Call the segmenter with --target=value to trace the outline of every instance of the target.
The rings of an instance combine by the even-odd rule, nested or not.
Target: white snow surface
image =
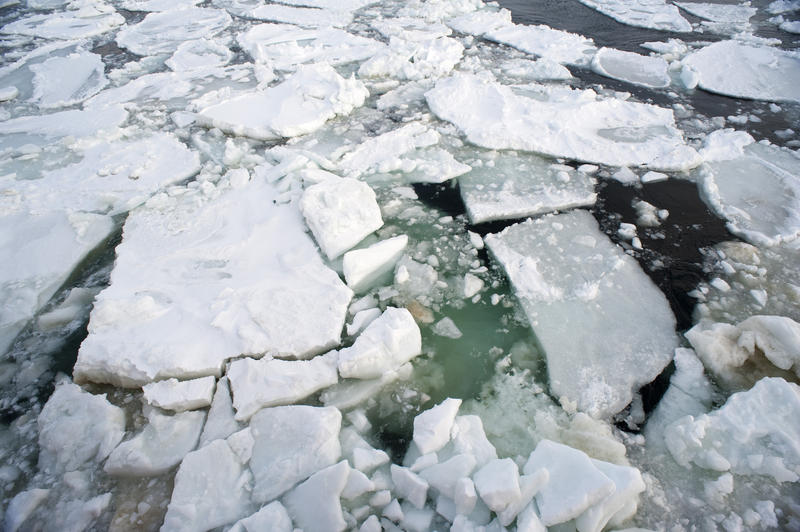
[[[74,372],[76,378],[132,386],[170,377],[187,378],[220,374],[224,360],[247,354],[259,355],[265,353],[306,358],[338,344],[351,294],[335,273],[324,265],[308,235],[296,205],[273,205],[276,190],[259,178],[232,190],[223,183],[206,194],[195,188],[177,196],[158,195],[132,214],[126,222],[110,286],[98,295],[90,318],[89,337],[82,343]]]
[[[578,0],[583,4],[600,12],[622,23],[627,25],[665,31],[680,32],[692,32],[692,26],[680,13],[677,7],[663,0]]]
[[[487,235],[485,241],[493,255],[503,267],[546,354],[551,391],[555,396],[577,402],[578,409],[600,418],[619,412],[629,403],[638,388],[654,379],[671,360],[677,341],[674,318],[665,298],[634,260],[609,241],[588,212],[574,211],[569,213],[545,217],[511,226],[500,233]]]
[[[509,87],[468,74],[458,74],[438,82],[425,96],[431,109],[438,117],[455,124],[473,144],[491,149],[513,149],[536,152],[546,155],[615,166],[644,166],[656,170],[687,170],[702,162],[697,152],[685,144],[681,132],[676,128],[672,111],[651,105],[613,99],[601,100],[591,90],[569,98],[544,101],[517,94]]]

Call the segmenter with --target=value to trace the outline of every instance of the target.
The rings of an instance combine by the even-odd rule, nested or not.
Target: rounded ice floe
[[[752,45],[731,40],[714,43],[688,55],[682,62],[698,72],[698,86],[708,91],[734,97],[772,101],[800,101],[800,93],[797,89],[800,84],[800,53],[793,51],[786,51],[776,48]]]
[[[300,206],[306,221],[318,244],[328,258],[333,260],[357,244],[367,236],[382,226],[383,222],[374,192],[367,184],[352,178],[329,180],[318,183],[306,189],[300,201]]]
[[[0,102],[10,101],[16,98],[20,93],[16,86],[10,86],[0,88]]]
[[[33,98],[42,108],[67,106],[79,103],[94,95],[108,84],[108,80],[103,72],[105,67],[100,55],[86,52],[71,54],[65,57],[53,57],[30,67],[34,75],[33,83],[34,87]]]
[[[119,32],[116,39],[118,45],[136,54],[144,56],[172,52],[184,41],[210,37],[227,27],[233,19],[225,12],[217,9],[191,7],[177,11],[150,13],[138,24],[126,27]]]
[[[227,47],[216,41],[203,38],[202,39],[187,41],[180,44],[173,55],[166,61],[166,65],[174,71],[181,71],[205,68],[212,68],[226,65],[233,57],[233,52]]]
[[[692,32],[692,26],[680,13],[677,7],[662,0],[578,0],[583,4],[600,12],[624,24],[637,27],[649,28],[663,31],[684,32]]]
[[[597,51],[592,61],[592,68],[599,74],[615,79],[652,88],[663,88],[669,86],[671,79],[668,72],[668,62],[662,58],[655,56],[645,56],[640,54],[604,47]]]

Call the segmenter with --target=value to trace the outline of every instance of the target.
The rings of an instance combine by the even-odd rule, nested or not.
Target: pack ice
[[[677,342],[674,317],[663,295],[643,273],[636,262],[608,240],[589,213],[581,210],[520,223],[484,238],[491,252],[504,269],[545,352],[551,389],[555,395],[576,403],[579,409],[596,417],[605,417],[620,411],[630,402],[636,390],[654,379],[671,360]]]
[[[544,101],[515,93],[512,88],[468,74],[457,74],[438,82],[434,88],[426,93],[427,104],[437,116],[456,125],[473,144],[492,149],[517,149],[581,161],[619,166],[643,166],[656,170],[685,170],[697,166],[702,161],[696,151],[685,144],[681,132],[676,128],[672,111],[651,105],[614,99],[600,99],[591,91],[582,91],[564,96],[555,95],[549,100]]]
[[[632,1],[620,0],[578,0],[583,4],[604,14],[624,24],[640,27],[665,31],[682,32],[692,32],[692,26],[680,13],[677,7],[663,0],[636,0]]]

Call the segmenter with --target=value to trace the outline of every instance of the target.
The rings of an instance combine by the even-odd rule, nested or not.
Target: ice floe
[[[426,93],[427,103],[436,115],[455,124],[473,144],[492,149],[517,149],[577,160],[619,166],[643,166],[659,170],[684,170],[697,166],[702,161],[696,151],[685,144],[681,132],[676,128],[672,111],[651,105],[612,99],[604,100],[586,92],[577,97],[544,101],[516,94],[510,87],[486,81],[472,75],[459,74],[437,82],[434,89]]]
[[[403,80],[415,80],[440,77],[447,75],[460,60],[464,50],[463,45],[457,40],[447,37],[441,37],[425,40],[407,40],[396,37],[391,37],[387,48],[383,49],[361,64],[358,71],[359,77],[370,78],[383,78],[390,77]]]
[[[227,47],[214,40],[203,38],[195,40],[191,40],[183,42],[179,45],[171,57],[166,61],[166,65],[175,71],[183,71],[197,69],[205,69],[224,66],[233,58],[233,52]]]
[[[487,235],[486,242],[494,256],[504,268],[546,354],[551,388],[555,396],[576,402],[579,409],[597,417],[604,417],[618,412],[630,402],[635,391],[655,378],[671,360],[677,342],[674,318],[664,297],[641,270],[636,262],[608,240],[589,213],[581,210],[517,224],[495,235]],[[605,339],[601,344],[595,341],[599,334]]]
[[[144,399],[151,405],[167,410],[181,412],[210,406],[214,395],[216,379],[212,376],[202,378],[180,381],[174,378],[147,384],[143,387]]]
[[[195,39],[211,37],[231,24],[231,17],[222,10],[191,7],[179,11],[157,12],[148,14],[141,22],[124,28],[118,33],[116,40],[119,46],[139,55],[149,55],[174,52],[182,42]]]
[[[617,0],[578,0],[583,4],[604,14],[624,24],[665,31],[682,32],[692,32],[692,26],[680,13],[677,7],[663,0],[637,0],[633,1]]]
[[[82,10],[70,10],[62,12],[49,14],[35,14],[20,18],[0,28],[0,34],[15,34],[48,39],[60,39],[67,40],[94,37],[107,32],[123,24],[126,20],[112,9],[95,9],[88,7]]]
[[[87,52],[71,54],[65,57],[53,57],[30,67],[34,75],[33,83],[34,89],[33,97],[42,108],[67,106],[82,102],[102,90],[109,82],[104,73],[104,65],[100,56],[96,54]]]
[[[669,86],[671,79],[668,72],[668,62],[662,58],[655,56],[644,56],[640,54],[607,48],[601,48],[595,55],[592,61],[592,68],[601,75],[639,85],[655,88],[663,88]]]
[[[400,257],[408,243],[408,237],[404,234],[378,242],[366,248],[350,251],[344,254],[343,261],[343,271],[345,279],[349,287],[356,292],[361,292],[376,280],[393,269],[395,264]]]
[[[294,7],[276,4],[269,4],[256,7],[248,12],[245,16],[256,19],[293,24],[305,27],[344,27],[351,23],[353,19],[352,13],[344,10],[340,11],[335,10],[301,7]]]

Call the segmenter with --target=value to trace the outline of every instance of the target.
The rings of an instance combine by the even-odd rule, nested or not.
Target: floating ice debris
[[[755,142],[751,135],[743,131],[738,131],[729,128],[712,131],[704,140],[703,147],[698,151],[706,162],[713,162],[730,160],[744,155],[744,147]]]
[[[161,414],[154,408],[145,413],[148,423],[140,433],[118,445],[110,455],[104,466],[104,470],[109,474],[115,476],[154,476],[165,472],[181,462],[186,455],[196,447],[206,416],[205,412],[198,411],[178,413],[172,416]]]
[[[368,92],[362,83],[354,79],[344,79],[329,65],[300,66],[296,73],[279,85],[263,90],[245,93],[201,109],[197,116],[198,123],[210,127],[216,127],[226,132],[262,140],[296,136],[312,132],[337,115],[344,115],[363,104]]]
[[[48,39],[80,39],[98,36],[119,26],[125,22],[124,18],[113,10],[107,10],[88,8],[88,10],[72,10],[64,12],[32,15],[18,19],[0,28],[0,34],[15,34]]]
[[[339,372],[342,377],[364,379],[380,377],[384,372],[395,370],[421,353],[421,334],[419,328],[408,310],[388,307],[381,316],[368,325],[352,346],[339,351]]]
[[[127,49],[136,54],[145,56],[157,54],[174,52],[181,43],[190,40],[210,37],[224,29],[231,23],[232,19],[226,12],[216,9],[200,8],[193,7],[176,11],[150,13],[142,21],[137,24],[125,27],[118,34],[116,40],[119,46]]]
[[[308,225],[321,249],[330,260],[337,258],[383,225],[380,209],[375,198],[375,194],[369,185],[352,178],[325,180],[306,189],[300,201],[300,207]]]
[[[30,69],[34,74],[33,82],[34,90],[33,98],[42,108],[67,106],[79,103],[94,95],[107,85],[108,81],[104,74],[104,64],[100,56],[93,53],[86,52],[71,54],[65,57],[52,57],[39,64],[31,65]]]
[[[201,0],[124,0],[120,3],[122,8],[131,11],[153,12],[174,11],[193,7],[203,1]]]
[[[352,22],[353,16],[351,12],[334,10],[300,7],[293,7],[276,4],[270,4],[257,6],[246,15],[250,18],[292,24],[304,27],[344,27]]]
[[[335,407],[283,406],[262,409],[251,418],[250,425],[255,443],[249,465],[254,477],[252,496],[254,501],[269,502],[318,471],[336,463],[341,455],[339,436],[341,424],[341,414]]]
[[[731,32],[742,31],[748,28],[748,20],[757,13],[757,9],[748,5],[731,5],[711,3],[679,2],[674,2],[678,7],[691,14],[716,24],[709,25],[713,30],[722,29]]]
[[[395,264],[402,254],[408,242],[408,235],[400,235],[379,242],[363,249],[353,250],[344,254],[343,263],[343,272],[348,286],[357,293],[362,292],[379,278],[393,269]]]
[[[133,386],[168,377],[191,377],[220,374],[223,361],[246,354],[266,353],[306,358],[337,345],[352,293],[322,261],[294,205],[274,205],[277,192],[261,179],[255,179],[232,191],[223,184],[219,188],[189,189],[181,196],[159,195],[127,218],[110,286],[98,295],[90,321],[89,335],[81,347],[74,372],[76,378]]]
[[[37,421],[39,436],[39,466],[41,470],[56,474],[82,469],[93,462],[98,464],[104,461],[122,439],[125,433],[125,416],[124,411],[108,402],[105,395],[92,395],[66,379],[60,382],[40,413]]]
[[[646,490],[646,485],[639,470],[635,468],[617,465],[593,459],[592,463],[604,474],[613,481],[615,488],[613,493],[604,499],[598,504],[588,509],[575,520],[578,531],[602,531],[608,524],[612,527],[618,527],[635,515],[637,510],[639,494]]]
[[[779,14],[797,11],[800,10],[800,2],[797,0],[775,0],[767,6],[767,12],[771,14]]]
[[[507,76],[528,80],[544,81],[547,80],[568,80],[572,78],[572,75],[566,67],[548,58],[543,57],[537,60],[532,60],[519,58],[510,60],[503,62],[500,66],[501,71]]]
[[[439,451],[449,442],[453,425],[462,401],[458,399],[447,398],[442,402],[416,416],[414,420],[413,441],[419,453],[423,455]]]
[[[591,92],[582,92],[580,101],[576,98],[556,101],[542,101],[513,93],[511,88],[470,75],[459,74],[440,81],[425,95],[431,110],[442,119],[452,122],[462,130],[470,142],[491,149],[518,149],[577,160],[619,166],[643,166],[658,170],[685,170],[698,165],[701,161],[696,151],[684,143],[681,132],[676,128],[671,110],[645,104],[612,99],[602,100],[594,98]]]
[[[554,395],[576,402],[579,409],[599,418],[616,413],[627,405],[638,388],[654,379],[670,361],[677,342],[674,330],[675,320],[664,297],[641,270],[636,262],[608,240],[589,213],[582,211],[537,219],[512,226],[497,234],[487,236],[485,240],[491,252],[504,268],[546,354],[551,388]],[[605,339],[601,344],[595,341],[600,335]]]
[[[249,358],[232,361],[227,373],[230,383],[237,420],[247,420],[261,408],[266,407],[292,404],[320,390],[339,382],[337,369],[338,357],[336,351],[307,360],[288,360],[266,359],[256,360]]]
[[[398,380],[408,380],[413,372],[413,366],[409,363],[405,363],[398,368],[386,371],[379,378],[363,380],[346,380],[323,391],[319,397],[325,406],[332,406],[342,409],[349,409],[361,404],[377,394],[388,384]]]
[[[360,66],[357,74],[361,77],[370,77],[374,78],[389,77],[404,80],[415,80],[440,77],[448,74],[461,59],[464,49],[463,45],[457,40],[446,37],[417,41],[407,40],[396,37],[391,37],[388,48],[378,52]]]
[[[535,26],[519,25],[512,25],[487,30],[483,37],[492,41],[511,46],[524,52],[554,61],[558,63],[574,65],[585,65],[589,63],[596,50],[592,40],[580,35],[554,29],[544,25]]]
[[[800,234],[800,157],[794,152],[763,143],[744,144],[747,139],[743,139],[741,143],[734,145],[727,152],[714,149],[714,159],[702,168],[701,194],[704,200],[720,216],[728,220],[727,227],[733,233],[755,244],[771,246],[795,240]]]
[[[673,32],[692,32],[692,25],[680,15],[678,8],[662,0],[578,0],[583,4],[600,12],[624,24],[633,26]]]
[[[756,315],[736,324],[701,322],[685,333],[700,359],[713,375],[728,387],[739,388],[746,388],[763,376],[776,374],[778,369],[786,371],[785,378],[800,380],[800,323],[787,317]]]
[[[315,473],[308,479],[284,496],[283,501],[295,524],[305,532],[341,532],[345,530],[347,525],[342,514],[340,495],[344,489],[351,471],[347,461],[342,461]]]
[[[0,102],[5,102],[10,101],[14,99],[19,95],[19,91],[17,87],[11,86],[0,88]]]
[[[632,52],[623,51],[604,47],[597,51],[592,61],[592,68],[601,75],[635,84],[653,88],[663,88],[669,86],[671,79],[668,72],[668,62],[660,57],[646,56]]]
[[[21,134],[31,136],[53,138],[70,136],[77,137],[84,137],[110,131],[121,125],[128,117],[128,113],[122,106],[112,105],[107,107],[82,110],[69,110],[43,115],[37,115],[23,116],[0,122],[0,135]],[[41,142],[41,137],[34,140]]]
[[[275,501],[262,508],[254,514],[235,523],[229,530],[229,532],[256,532],[260,531],[281,532],[292,532],[293,528],[291,519],[285,507],[279,501]]]
[[[521,497],[519,472],[517,464],[509,458],[491,460],[477,471],[474,475],[475,489],[490,510],[499,513],[506,509],[511,502]]]
[[[210,405],[213,398],[216,380],[213,376],[183,381],[172,379],[150,383],[143,387],[144,398],[150,404],[166,410],[170,410],[178,412],[206,407]]]
[[[683,61],[684,65],[688,66],[699,74],[699,87],[708,91],[734,97],[773,101],[800,101],[800,93],[796,90],[800,83],[800,53],[787,51],[776,48],[751,45],[731,40],[714,43],[688,55]]]
[[[517,219],[549,212],[594,204],[596,200],[593,178],[570,167],[556,164],[552,161],[533,154],[517,154],[500,151],[481,154],[478,162],[472,163],[472,170],[459,177],[460,192],[471,222],[475,224],[504,219]]]
[[[501,9],[497,11],[482,10],[474,11],[446,20],[446,24],[451,28],[457,32],[481,36],[488,32],[493,30],[512,26],[512,15],[510,11],[506,9]]]
[[[684,417],[667,427],[665,436],[668,449],[677,462],[687,468],[693,463],[703,468],[723,472],[728,471],[744,475],[762,475],[774,478],[778,482],[796,482],[800,477],[800,451],[797,446],[800,436],[800,429],[796,421],[800,415],[800,387],[779,378],[763,378],[752,389],[731,395],[723,406],[708,414]]]
[[[197,69],[205,69],[224,66],[228,64],[233,57],[233,53],[229,48],[214,40],[203,38],[196,40],[192,40],[186,41],[180,44],[172,56],[166,61],[166,65],[174,71],[183,71]]]
[[[436,335],[448,338],[455,339],[461,338],[463,334],[459,328],[455,324],[451,318],[445,317],[435,323],[431,330]]]

